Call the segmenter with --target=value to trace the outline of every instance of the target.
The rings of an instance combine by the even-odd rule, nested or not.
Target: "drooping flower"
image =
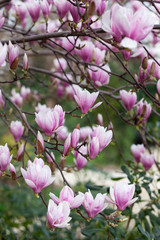
[[[40,12],[41,10],[39,2],[34,0],[30,0],[25,3],[29,13],[31,17],[33,22],[35,23],[38,19],[40,16]]]
[[[43,160],[40,158],[35,158],[33,162],[29,161],[31,160],[28,161],[27,170],[25,170],[22,168],[21,167],[21,171],[23,178],[24,178],[27,185],[31,188],[32,188],[35,194],[38,193],[40,193],[42,189],[48,186],[53,183],[53,182],[55,178],[51,176],[51,171],[49,167],[50,166],[45,165]]]

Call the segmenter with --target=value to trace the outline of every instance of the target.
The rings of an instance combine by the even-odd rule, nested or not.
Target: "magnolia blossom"
[[[29,88],[24,87],[26,86],[22,86],[21,89],[21,95],[23,99],[29,98],[31,93],[31,89]]]
[[[83,203],[84,199],[84,194],[80,192],[79,192],[77,196],[74,197],[74,193],[72,189],[70,187],[66,186],[64,186],[60,193],[60,197],[58,198],[52,193],[49,194],[49,195],[56,204],[60,204],[58,203],[65,201],[69,203],[70,209],[77,208]]]
[[[17,68],[18,64],[18,60],[19,50],[18,46],[14,46],[11,42],[10,40],[9,42],[8,50],[9,54],[9,64],[11,69],[15,70]]]
[[[103,118],[102,114],[98,113],[97,117],[98,123],[100,126],[103,126]]]
[[[66,70],[67,66],[67,63],[65,59],[64,58],[60,58],[58,59],[54,59],[54,61],[53,62],[55,67],[57,71],[62,72],[64,71],[62,70]]]
[[[108,130],[107,132],[107,128],[105,128],[102,126],[97,126],[96,128],[95,126],[93,133],[92,131],[91,136],[92,138],[97,137],[96,142],[98,138],[99,144],[99,152],[100,152],[107,146],[108,146],[112,139],[113,134],[112,130]]]
[[[146,171],[148,171],[152,166],[155,162],[153,154],[149,154],[141,153],[140,156],[140,161],[143,165]]]
[[[0,66],[2,66],[6,63],[5,62],[7,55],[7,51],[8,49],[7,44],[2,45],[1,41],[0,43],[0,50],[1,54],[0,59]]]
[[[134,203],[138,198],[133,198],[135,190],[135,186],[134,184],[128,185],[127,183],[123,182],[118,182],[120,183],[116,183],[113,188],[111,186],[110,189],[110,195],[111,199],[108,197],[106,197],[106,200],[110,203],[115,204],[117,206],[118,210],[123,211],[127,207]]]
[[[69,10],[72,16],[74,22],[77,23],[78,23],[81,18],[81,17],[78,12],[77,6],[72,5],[74,4],[69,3],[68,8],[69,6]],[[80,7],[79,9],[81,13],[82,17],[85,11],[85,8]]]
[[[27,7],[29,13],[31,17],[33,22],[35,23],[38,19],[40,16],[40,12],[41,8],[40,10],[40,5],[38,1],[32,0],[30,0],[25,3]]]
[[[79,129],[75,128],[71,136],[71,145],[73,148],[77,147],[77,146],[79,142],[80,134],[80,130]]]
[[[83,141],[88,137],[90,136],[92,132],[92,128],[88,126],[80,128],[80,139]]]
[[[29,159],[26,172],[23,168],[21,168],[21,172],[23,177],[24,178],[27,185],[31,188],[32,188],[35,194],[38,193],[40,193],[42,189],[48,186],[53,183],[53,182],[55,178],[51,176],[51,171],[49,167],[50,166],[45,165],[43,160],[40,158],[35,158],[33,162],[32,163]]]
[[[63,0],[59,1],[60,0],[54,0],[54,4],[57,10],[59,17],[62,18],[66,15],[69,9],[69,2],[67,0]]]
[[[14,91],[12,91],[12,94],[11,99],[17,106],[21,108],[23,104],[23,100],[22,96],[18,93]]]
[[[92,67],[91,71],[90,69],[89,72],[90,77],[94,82],[95,86],[99,87],[109,83],[110,77],[108,73],[108,71],[111,72],[111,71],[108,65],[104,65],[106,66],[103,66],[103,69],[96,67]]]
[[[121,100],[122,100],[125,106],[128,111],[132,109],[135,104],[137,100],[137,96],[135,92],[131,92],[133,91],[131,90],[128,92],[124,90],[121,90],[120,93]]]
[[[9,149],[7,145],[7,144],[6,142],[5,146],[2,146],[1,144],[0,149],[0,171],[2,171],[2,172],[6,170],[8,165],[9,165],[10,162],[12,158],[12,154],[11,156],[10,153]]]
[[[60,202],[58,206],[54,203],[54,201],[50,199],[49,202],[48,206],[47,219],[47,224],[50,229],[56,228],[64,228],[70,225],[69,224],[68,222],[71,220],[71,217],[69,217],[70,211],[69,203],[65,201],[64,202]]]
[[[82,113],[85,114],[91,109],[97,108],[101,103],[102,102],[97,103],[94,107],[92,107],[96,100],[99,94],[99,92],[95,92],[91,93],[86,90],[87,89],[82,90],[81,88],[77,88],[75,89],[76,95],[74,95],[75,100],[80,108]]]
[[[151,111],[152,109],[150,104],[148,103],[146,103],[148,102],[143,100],[145,99],[141,99],[136,105],[137,112],[137,116],[142,118],[142,121],[143,123],[146,122],[149,117],[151,113]]]
[[[57,131],[57,138],[61,140],[62,141],[63,141],[67,138],[68,134],[68,130],[66,126],[62,126],[64,127],[60,127]]]
[[[44,18],[48,18],[48,17],[50,13],[50,8],[49,4],[47,0],[41,0],[40,3],[42,11]]]
[[[140,162],[141,154],[141,153],[145,153],[145,148],[143,144],[139,144],[137,145],[133,144],[131,147],[131,151],[134,157],[137,162]]]
[[[103,211],[108,205],[108,203],[105,203],[106,199],[106,194],[104,194],[98,193],[95,198],[95,200],[93,197],[90,191],[91,190],[87,190],[89,191],[84,194],[84,200],[83,205],[87,213],[89,218],[93,218],[99,213]]]
[[[99,145],[99,139],[97,137],[93,137],[91,140],[88,148],[89,154],[90,159],[94,159],[97,155],[99,152],[100,146],[99,148],[100,143]]]
[[[21,121],[15,120],[17,121],[12,121],[10,125],[10,130],[16,142],[20,140],[23,134],[24,130],[24,126],[22,125]]]
[[[131,39],[136,40],[137,42],[142,40],[151,32],[154,25],[154,15],[146,8],[142,8],[138,9],[135,13],[132,9],[124,6],[120,6],[119,4],[113,4],[111,8],[111,10],[108,10],[103,14],[102,19],[102,29],[110,34],[114,37],[116,41],[121,42],[121,41],[123,37],[127,37]]]
[[[76,49],[76,51],[77,55],[81,57],[83,60],[83,61],[88,62],[90,62],[92,58],[94,49],[95,48],[94,44],[90,41],[79,41],[80,49]]]
[[[36,120],[36,122],[43,131],[45,132],[46,136],[50,136],[52,135],[54,131],[56,131],[59,126],[59,115],[57,111],[51,110],[49,110],[45,112],[44,111],[40,111],[37,113],[35,113],[36,117],[35,122]]]
[[[87,164],[87,160],[85,156],[84,158],[84,155],[87,155],[88,151],[87,150],[87,146],[82,146],[79,148],[79,152],[75,151],[73,152],[75,153],[73,153],[75,157],[74,162],[78,170],[80,170]]]

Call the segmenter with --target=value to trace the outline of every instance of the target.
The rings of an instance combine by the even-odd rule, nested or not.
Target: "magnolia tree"
[[[160,90],[159,31],[160,27],[159,22],[160,6],[159,1],[148,0],[144,1],[67,0],[28,0],[24,1],[14,0],[1,0],[0,25],[1,30],[0,57],[1,75],[0,88],[0,115],[2,128],[8,128],[14,139],[14,143],[7,142],[0,146],[0,173],[1,181],[8,179],[13,182],[25,183],[41,201],[41,205],[46,207],[46,225],[49,232],[56,229],[57,239],[84,239],[112,239],[160,239],[160,220],[159,215],[160,199],[158,186],[160,166],[158,155],[159,142]],[[85,192],[79,191],[77,192],[67,178],[65,172],[70,171],[76,172],[86,168],[88,162],[98,161],[101,152],[111,144],[117,146],[119,153],[119,158],[123,159],[122,171],[126,174],[128,180],[118,180],[111,186],[109,191],[103,191],[110,185],[102,187],[96,195],[91,188]],[[140,144],[133,143],[130,147],[130,157],[126,159],[121,149],[121,145],[117,140],[114,128],[121,130],[121,120],[127,125],[131,125],[135,132],[139,134]],[[64,183],[58,196],[54,189],[46,196],[43,189],[53,185],[58,171]],[[51,98],[57,96],[57,104],[47,105],[49,96]],[[74,119],[71,132],[65,127]],[[73,163],[71,167],[67,160],[73,155]],[[145,200],[141,194],[145,189],[148,195]],[[113,124],[115,117],[120,122],[117,127]],[[133,211],[135,205],[141,206],[138,212]],[[92,116],[98,111],[97,123]],[[69,111],[65,109],[66,99],[69,104]],[[81,233],[79,237],[75,234],[80,227]],[[126,138],[130,137],[121,132],[122,137]],[[31,152],[26,145],[33,146]],[[39,65],[32,59],[39,59]],[[110,161],[109,155],[105,160]],[[58,228],[65,228],[65,230],[58,230]],[[47,59],[51,59],[50,64]]]

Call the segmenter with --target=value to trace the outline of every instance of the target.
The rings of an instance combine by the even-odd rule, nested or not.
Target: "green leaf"
[[[89,228],[85,228],[81,230],[81,233],[86,236],[89,237],[90,237],[96,233],[100,231],[102,231],[102,229],[100,228],[91,228],[93,229]]]
[[[142,235],[146,237],[146,239],[151,239],[149,233],[144,231],[142,227],[140,226],[142,225],[138,225],[137,227],[139,231]]]

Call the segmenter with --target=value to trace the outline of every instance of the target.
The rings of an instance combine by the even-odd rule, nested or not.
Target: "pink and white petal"
[[[98,107],[103,103],[101,102],[99,102],[96,104],[91,108],[92,110]]]
[[[61,203],[60,202],[60,199],[54,194],[50,192],[49,196],[50,196],[53,201],[57,204]]]

